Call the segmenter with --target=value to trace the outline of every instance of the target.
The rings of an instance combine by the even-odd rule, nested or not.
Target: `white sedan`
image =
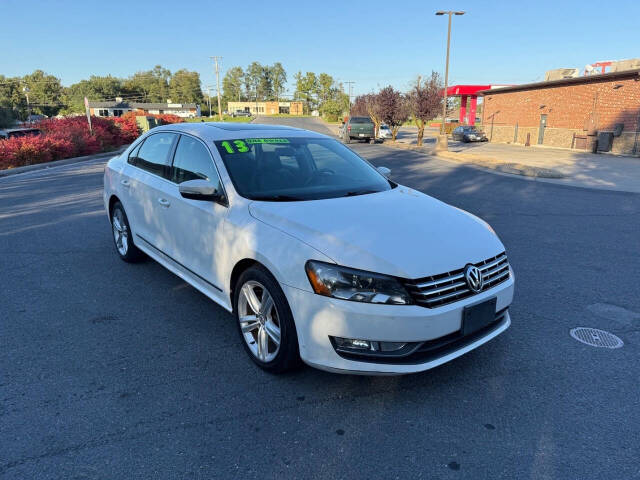
[[[389,169],[375,168],[337,140],[309,131],[279,126],[214,123],[173,124],[154,128],[107,164],[104,176],[104,202],[110,219],[117,254],[128,263],[150,256],[234,315],[243,345],[254,362],[268,371],[283,372],[303,362],[319,368],[342,373],[397,374],[423,371],[460,356],[499,335],[511,325],[508,309],[514,294],[514,278],[502,244],[489,225],[477,217],[388,179]]]
[[[379,128],[378,137],[378,138],[383,139],[388,139],[392,138],[392,133],[391,129],[388,125],[384,124],[381,124]]]

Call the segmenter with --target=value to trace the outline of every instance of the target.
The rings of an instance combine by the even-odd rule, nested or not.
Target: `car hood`
[[[441,273],[460,268],[469,263],[477,263],[505,251],[499,239],[485,222],[470,214],[410,188],[399,186],[389,191],[359,196],[296,202],[270,202],[254,201],[249,206],[250,214],[257,219],[295,237],[323,253],[340,265],[408,278],[418,278]]]

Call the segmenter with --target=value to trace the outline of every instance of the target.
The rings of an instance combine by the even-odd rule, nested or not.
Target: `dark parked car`
[[[368,117],[350,117],[342,126],[340,131],[342,139],[346,143],[350,143],[352,139],[357,139],[369,141],[371,143],[375,143],[375,127],[373,121]]]
[[[452,139],[465,142],[489,141],[483,132],[478,130],[475,126],[460,126],[455,128],[452,132]]]
[[[6,139],[18,137],[29,136],[34,136],[39,135],[43,132],[36,128],[13,128],[11,129],[0,130],[0,139]]]

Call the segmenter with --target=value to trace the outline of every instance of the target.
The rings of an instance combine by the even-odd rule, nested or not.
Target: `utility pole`
[[[27,105],[27,114],[28,112],[27,121],[28,121],[31,119],[29,118],[31,114],[30,111],[29,94],[30,90],[28,86],[24,86],[26,87],[23,87],[23,92],[25,93]]]
[[[441,125],[441,136],[442,144],[438,146],[443,149],[448,149],[446,134],[446,128],[445,126],[446,120],[447,102],[448,98],[447,94],[448,84],[449,62],[452,15],[464,15],[465,11],[437,11],[434,15],[448,15],[448,30],[447,39],[446,62],[445,74],[444,91],[443,95],[444,99],[443,110],[443,115]]]
[[[210,86],[207,86],[208,101],[209,117],[210,118],[212,117],[211,106],[210,90]]]
[[[349,116],[351,116],[351,105],[352,91],[352,87],[355,82],[353,81],[345,81],[344,83],[348,85],[348,89],[349,105]]]
[[[210,58],[214,61],[215,65],[215,69],[217,86],[218,111],[218,113],[220,122],[221,120],[222,122],[221,100],[220,93],[219,70],[218,60],[223,58],[220,56],[211,56]]]

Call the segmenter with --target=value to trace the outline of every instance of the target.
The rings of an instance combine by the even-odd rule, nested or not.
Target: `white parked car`
[[[451,360],[494,338],[510,326],[509,310],[515,283],[502,243],[488,224],[468,213],[388,179],[389,169],[375,168],[339,142],[324,135],[286,127],[246,124],[187,123],[155,127],[107,164],[104,176],[104,202],[110,219],[117,253],[127,262],[139,260],[145,253],[235,315],[242,343],[255,363],[275,373],[295,367],[301,360],[318,368],[344,373],[397,374],[422,371]]]
[[[389,126],[385,124],[381,124],[379,128],[378,137],[379,138],[384,139],[388,139],[392,138],[392,134],[391,130]]]

